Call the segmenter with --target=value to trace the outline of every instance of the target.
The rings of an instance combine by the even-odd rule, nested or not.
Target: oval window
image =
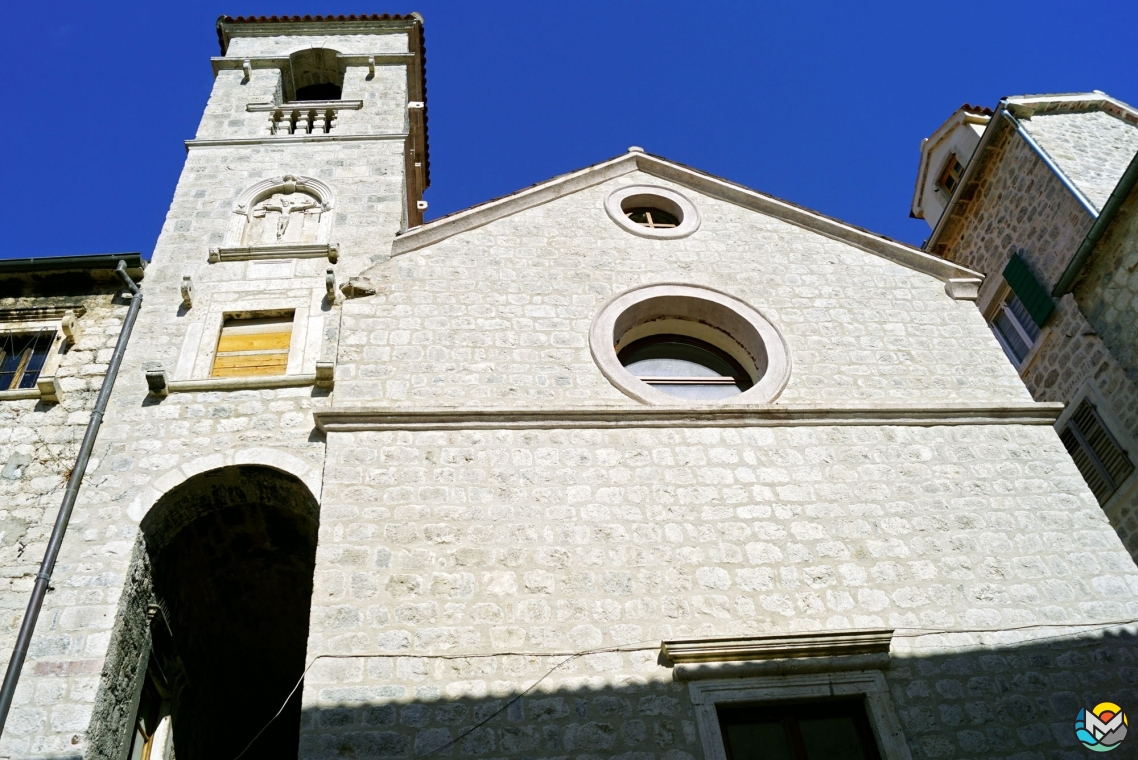
[[[618,357],[621,364],[632,374],[648,385],[672,396],[696,400],[717,400],[740,394],[752,387],[753,383],[749,374],[730,354],[708,343],[688,336],[667,334],[650,336],[634,341],[620,351]]]

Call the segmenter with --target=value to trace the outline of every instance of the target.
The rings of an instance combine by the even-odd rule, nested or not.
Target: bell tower
[[[374,205],[358,210],[385,229],[384,236],[422,223],[423,194],[428,184],[423,23],[420,15],[382,15],[362,16],[222,17],[216,22],[221,55],[212,59],[216,81],[195,138],[187,143],[190,152],[227,148],[227,153],[244,153],[254,162],[265,153],[315,165],[322,162],[331,174],[360,176],[363,171],[375,181],[364,191]],[[367,237],[374,244],[378,230],[369,230]],[[364,222],[357,214],[350,224]]]

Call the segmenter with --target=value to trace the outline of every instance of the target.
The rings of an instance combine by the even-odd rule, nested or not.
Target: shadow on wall
[[[531,684],[538,679],[525,677],[539,661],[557,663],[567,658],[496,657],[437,661],[408,656],[367,659],[368,667],[392,670],[391,685],[367,689],[385,695],[305,710],[301,718],[300,759],[325,760],[345,758],[498,757],[619,757],[625,760],[682,760],[703,755],[697,717],[685,683],[628,678],[624,686],[603,685],[611,676],[612,658],[578,658],[555,670],[528,693],[456,697],[435,693],[431,684],[448,683],[473,692],[503,691],[505,683]],[[968,757],[1066,758],[1085,757],[1086,750],[1077,742],[1074,724],[1079,711],[1105,701],[1118,703],[1138,717],[1138,637],[1114,629],[1113,633],[986,649],[963,654],[892,659],[894,664],[883,672],[913,758]],[[1138,734],[1119,746],[1117,757],[1138,757]],[[362,698],[365,688],[343,683],[328,687],[325,695],[355,691]],[[420,673],[419,687],[407,684],[406,673]]]

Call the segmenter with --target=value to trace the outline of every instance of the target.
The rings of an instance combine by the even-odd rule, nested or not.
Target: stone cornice
[[[561,176],[509,196],[468,209],[407,231],[393,242],[392,257],[420,249],[450,237],[637,170],[675,183],[712,197],[759,212],[843,242],[946,282],[951,279],[982,279],[982,275],[898,241],[893,240],[777,198],[661,158],[640,152],[630,152],[614,159]]]
[[[220,147],[295,144],[311,143],[348,142],[396,140],[406,140],[410,135],[406,133],[386,133],[388,134],[334,135],[330,134],[318,135],[288,135],[247,138],[215,139],[193,139],[184,141],[187,151],[191,148],[200,147]]]
[[[1057,403],[1016,402],[1001,404],[963,404],[944,406],[891,405],[887,404],[848,406],[791,405],[676,407],[571,407],[534,410],[441,408],[403,409],[376,406],[335,408],[313,413],[317,427],[323,432],[484,430],[525,429],[689,427],[879,426],[883,425],[923,427],[952,425],[1053,425],[1065,406]]]
[[[726,662],[811,657],[824,657],[889,653],[893,629],[857,629],[762,636],[714,638],[662,641],[661,651],[662,657],[676,664],[687,663]]]

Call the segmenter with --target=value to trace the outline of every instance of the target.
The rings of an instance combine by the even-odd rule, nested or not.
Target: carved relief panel
[[[210,261],[257,257],[328,255],[334,262],[335,246],[330,242],[333,202],[330,188],[315,178],[286,175],[262,181],[247,189],[238,200],[224,246],[210,251]]]
[[[249,210],[242,243],[247,246],[259,246],[283,243],[314,243],[318,242],[321,215],[326,212],[324,204],[312,194],[297,190],[288,192],[281,190],[258,202]]]

